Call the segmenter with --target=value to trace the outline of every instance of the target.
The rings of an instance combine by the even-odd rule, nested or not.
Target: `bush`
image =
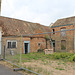
[[[63,44],[61,47],[62,50],[65,50],[66,48]]]
[[[43,49],[38,49],[38,52],[43,52]]]
[[[60,59],[61,58],[59,53],[54,53],[53,55],[54,59]]]
[[[69,58],[70,61],[74,61],[75,63],[75,54]]]
[[[65,58],[69,56],[69,54],[67,53],[61,53],[60,57],[63,58]]]
[[[68,59],[74,55],[75,54],[67,53],[54,53],[53,55],[55,59],[60,59],[63,58],[61,59],[65,58]]]

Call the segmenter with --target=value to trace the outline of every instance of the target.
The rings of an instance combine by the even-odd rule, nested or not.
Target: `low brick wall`
[[[44,50],[45,54],[53,54],[53,49],[46,49]]]

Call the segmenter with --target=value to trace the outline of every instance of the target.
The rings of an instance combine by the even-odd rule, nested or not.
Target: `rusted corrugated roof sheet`
[[[50,31],[49,27],[41,25],[37,23],[34,23],[20,20],[11,18],[5,17],[0,16],[0,28],[1,26],[4,33],[3,35],[9,36],[10,35],[14,36],[12,35],[16,36],[17,35],[20,36],[18,35],[32,34],[39,33],[50,32]],[[42,36],[44,35],[39,35]]]

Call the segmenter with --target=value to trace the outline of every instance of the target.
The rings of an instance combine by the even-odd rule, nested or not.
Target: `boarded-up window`
[[[61,50],[66,50],[66,41],[65,40],[61,40]]]
[[[66,36],[66,30],[65,32],[66,28],[61,28],[61,36]]]

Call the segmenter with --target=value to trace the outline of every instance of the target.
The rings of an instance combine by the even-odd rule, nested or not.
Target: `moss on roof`
[[[21,35],[32,34],[39,33],[50,32],[50,31],[49,27],[42,25],[38,23],[34,23],[20,20],[12,18],[11,18],[0,16],[0,28],[1,26],[4,33],[3,35],[9,36],[10,35],[14,36],[12,35],[16,36],[17,34],[18,36]],[[42,35],[41,34],[41,36],[42,36]]]

